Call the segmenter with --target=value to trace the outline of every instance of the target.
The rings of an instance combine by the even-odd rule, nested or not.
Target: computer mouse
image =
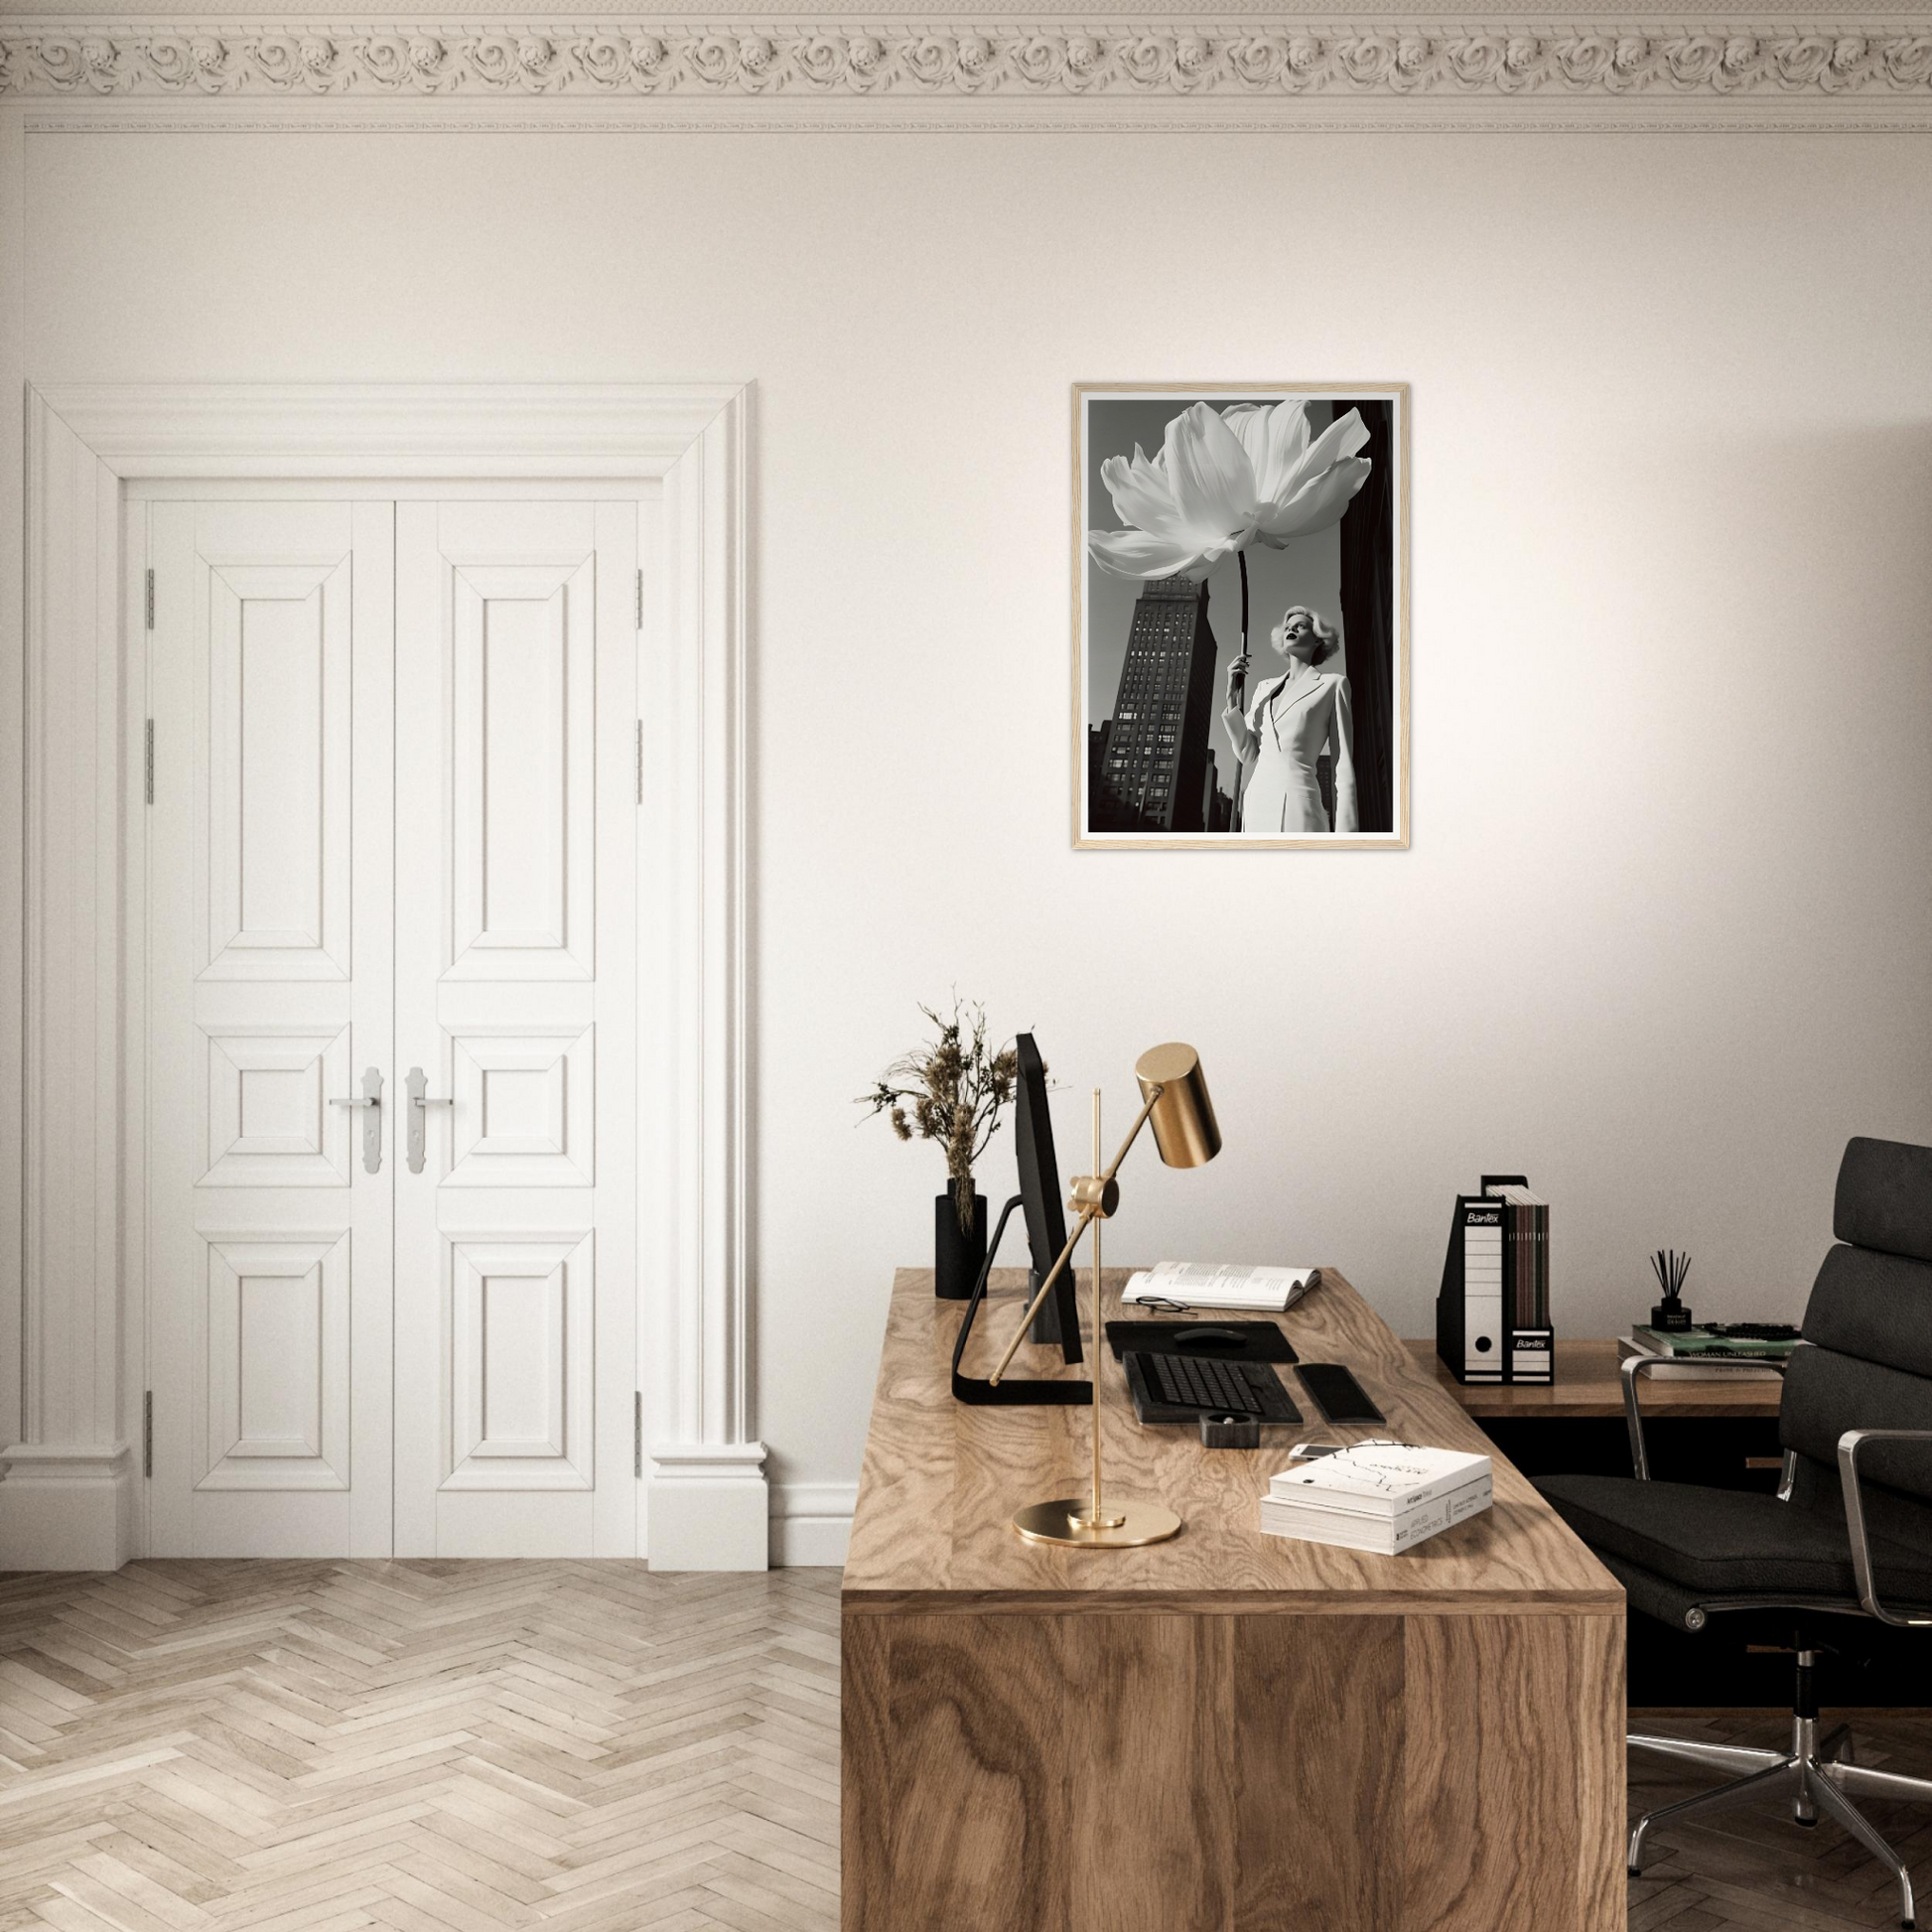
[[[1175,1332],[1173,1343],[1177,1349],[1223,1347],[1229,1344],[1245,1346],[1246,1336],[1238,1329],[1222,1326],[1202,1324],[1188,1326]]]

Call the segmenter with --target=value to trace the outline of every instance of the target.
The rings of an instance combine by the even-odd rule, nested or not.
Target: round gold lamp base
[[[1016,1513],[1012,1526],[1025,1541],[1084,1548],[1133,1548],[1157,1544],[1175,1537],[1181,1528],[1181,1519],[1166,1507],[1153,1503],[1106,1498],[1104,1521],[1096,1525],[1087,1520],[1092,1500],[1088,1497],[1072,1497],[1035,1503]]]

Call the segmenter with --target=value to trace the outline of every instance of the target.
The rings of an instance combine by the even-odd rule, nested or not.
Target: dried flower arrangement
[[[935,1041],[912,1049],[889,1066],[871,1091],[855,1103],[869,1108],[869,1117],[886,1111],[896,1134],[904,1142],[918,1138],[940,1143],[945,1151],[950,1185],[962,1233],[971,1233],[974,1215],[974,1165],[998,1131],[1000,1112],[1013,1100],[1017,1078],[1017,1055],[1012,1045],[989,1051],[984,1008],[955,998],[950,1019],[924,1007],[919,1008],[936,1030]]]

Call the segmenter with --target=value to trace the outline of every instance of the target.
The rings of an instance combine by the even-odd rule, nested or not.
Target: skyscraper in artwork
[[[1149,581],[1136,603],[1110,727],[1098,763],[1098,780],[1089,786],[1089,827],[1093,832],[1201,832],[1206,827],[1216,645],[1207,615],[1207,584],[1182,577]]]

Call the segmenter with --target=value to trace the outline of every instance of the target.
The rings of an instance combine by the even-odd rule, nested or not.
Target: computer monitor
[[[1048,1101],[1046,1069],[1031,1033],[1016,1035],[1018,1074],[1016,1094],[1016,1152],[1022,1200],[1031,1254],[1031,1293],[1035,1294],[1066,1243],[1066,1230]],[[1031,1338],[1037,1343],[1059,1343],[1064,1360],[1071,1365],[1083,1359],[1072,1265],[1068,1266],[1033,1323]]]
[[[1091,1382],[1004,1376],[997,1385],[986,1378],[966,1374],[964,1366],[977,1315],[1007,1223],[1016,1208],[1023,1210],[1030,1246],[1032,1298],[1065,1246],[1066,1232],[1049,1111],[1045,1068],[1032,1035],[1017,1035],[1016,1150],[1021,1190],[1002,1209],[982,1272],[964,1311],[953,1348],[951,1383],[956,1400],[975,1405],[1082,1405],[1092,1402]],[[1029,1333],[1032,1340],[1058,1345],[1065,1364],[1079,1364],[1083,1358],[1072,1265],[1062,1272]]]

